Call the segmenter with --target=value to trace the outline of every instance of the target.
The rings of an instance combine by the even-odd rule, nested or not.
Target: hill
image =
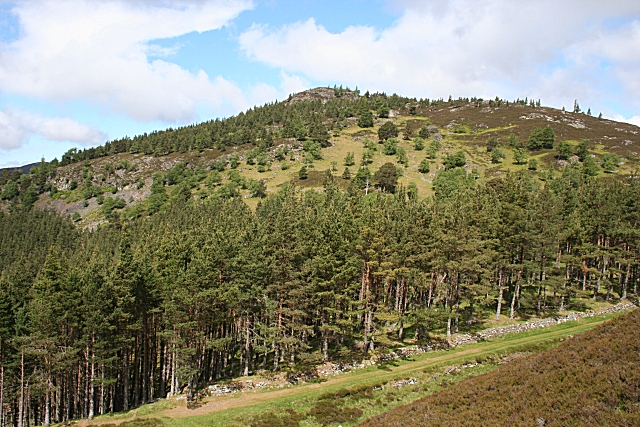
[[[632,174],[638,167],[640,147],[639,127],[631,125],[541,106],[538,102],[475,99],[441,100],[416,99],[384,94],[364,94],[346,89],[317,88],[293,95],[287,100],[252,109],[233,117],[111,141],[100,147],[68,151],[60,160],[34,167],[25,177],[18,171],[3,170],[0,178],[0,208],[8,209],[12,201],[19,201],[29,192],[29,203],[71,216],[83,227],[94,227],[120,212],[125,219],[154,212],[159,206],[148,206],[154,178],[171,192],[183,183],[195,198],[242,196],[252,208],[262,196],[275,192],[284,183],[293,182],[302,187],[321,189],[326,172],[336,176],[338,185],[345,189],[355,180],[364,188],[367,174],[355,175],[364,166],[371,175],[389,161],[398,166],[398,184],[427,196],[434,193],[433,181],[446,164],[450,154],[463,152],[462,164],[468,175],[481,180],[490,180],[509,171],[528,170],[542,179],[567,166],[586,169],[589,174],[601,177]],[[547,146],[531,143],[532,133],[548,126],[553,130],[553,140]],[[384,145],[378,133],[383,125],[391,129],[391,143]],[[112,208],[102,209],[103,198],[121,199]],[[307,172],[301,180],[300,170],[304,165]]]
[[[398,408],[360,424],[364,427],[387,426],[517,426],[640,426],[640,343],[637,339],[640,329],[640,310],[635,310],[624,317],[572,338],[553,349],[517,360],[492,372],[467,380],[439,393]]]

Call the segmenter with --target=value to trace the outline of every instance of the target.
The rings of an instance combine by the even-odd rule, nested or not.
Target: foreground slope
[[[640,426],[640,342],[637,338],[640,331],[640,310],[635,310],[629,314],[572,339],[551,350],[515,361],[497,370],[461,383],[442,392],[422,399],[368,420],[362,426],[527,426]]]

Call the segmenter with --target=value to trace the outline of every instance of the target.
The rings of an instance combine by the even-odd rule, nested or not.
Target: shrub
[[[430,172],[430,162],[426,158],[422,160],[418,167],[418,171],[425,174]]]
[[[505,158],[505,154],[502,150],[498,148],[494,148],[491,152],[491,161],[496,164],[501,163],[504,158]]]
[[[538,128],[534,129],[530,135],[528,145],[529,150],[538,150],[543,148],[548,149],[552,149],[554,145],[555,139],[555,135],[553,129],[549,126],[543,128]]]
[[[466,156],[463,150],[446,156],[444,160],[444,165],[446,170],[458,167],[462,167],[466,165]]]
[[[373,127],[374,123],[374,119],[373,115],[370,111],[366,110],[357,120],[357,125],[362,128],[366,128]]]
[[[395,155],[397,150],[398,141],[396,139],[392,138],[390,139],[389,139],[384,142],[382,152],[386,155]]]
[[[308,178],[308,171],[307,166],[302,166],[298,173],[298,176],[300,180],[304,180]]]
[[[602,163],[602,167],[604,171],[609,173],[613,172],[619,168],[620,162],[620,158],[617,154],[613,153],[607,153],[603,156]]]
[[[397,137],[399,133],[397,126],[391,121],[387,121],[379,128],[378,132],[378,136],[380,140],[388,140],[386,139]]]

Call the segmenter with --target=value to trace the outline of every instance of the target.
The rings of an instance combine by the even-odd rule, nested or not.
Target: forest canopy
[[[41,420],[61,421],[129,408],[184,390],[192,394],[201,384],[263,370],[298,370],[321,363],[393,347],[398,339],[430,340],[434,329],[442,328],[447,335],[466,328],[488,313],[512,317],[549,313],[571,308],[579,295],[605,300],[637,294],[640,184],[634,179],[597,180],[574,168],[566,168],[562,175],[543,183],[525,171],[481,184],[453,186],[433,198],[417,199],[399,187],[394,194],[338,192],[329,179],[324,191],[302,191],[290,185],[263,199],[254,213],[238,198],[201,200],[178,198],[166,209],[126,223],[115,222],[91,232],[76,230],[71,221],[48,211],[29,210],[0,213],[0,338],[6,415],[15,419],[22,410]]]

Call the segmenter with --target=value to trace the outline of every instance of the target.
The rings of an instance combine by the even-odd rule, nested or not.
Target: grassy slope
[[[556,426],[640,426],[640,342],[637,338],[640,331],[640,310],[635,310],[624,317],[570,340],[551,350],[518,360],[493,372],[469,380],[436,394],[367,421],[362,426],[464,426],[487,425],[531,426],[535,425]]]
[[[399,115],[392,119],[403,133],[407,129],[415,133],[427,120],[437,127],[444,138],[442,148],[432,165],[430,174],[421,174],[417,169],[427,150],[415,151],[411,141],[400,140],[400,144],[407,152],[410,161],[399,181],[405,186],[412,182],[416,184],[422,197],[432,194],[431,183],[445,155],[460,150],[465,151],[468,160],[467,169],[478,169],[481,179],[490,179],[511,170],[524,170],[528,166],[513,164],[513,149],[507,145],[511,132],[525,145],[532,130],[549,125],[553,126],[557,141],[567,141],[574,145],[585,138],[590,141],[591,152],[599,158],[610,151],[621,156],[623,161],[618,174],[634,173],[640,164],[640,128],[632,125],[544,107],[538,108],[512,104],[493,107],[470,104],[452,105],[446,103],[437,107],[419,109],[417,116]],[[323,159],[315,162],[308,180],[298,181],[297,174],[302,164],[300,154],[291,163],[290,169],[284,171],[273,157],[270,169],[260,174],[256,165],[241,164],[238,169],[245,177],[265,181],[268,192],[275,192],[280,185],[292,181],[305,188],[321,188],[323,172],[331,167],[333,162],[338,165],[335,174],[340,186],[346,186],[347,182],[339,178],[344,169],[343,162],[347,152],[355,152],[356,164],[349,169],[355,174],[364,149],[361,138],[377,139],[377,130],[386,120],[382,119],[372,128],[366,130],[353,125],[331,139],[333,146],[323,149]],[[140,166],[138,170],[117,179],[121,182],[134,182],[137,175],[145,179],[146,185],[140,191],[128,190],[118,193],[118,197],[124,197],[130,207],[148,196],[153,172],[168,169],[181,160],[194,165],[200,163],[207,165],[216,158],[237,152],[241,155],[252,147],[230,147],[224,154],[216,150],[205,150],[201,152],[173,153],[162,158],[124,153],[90,161],[93,174],[97,177],[104,173],[104,164],[114,164],[125,159]],[[82,190],[80,186],[77,190],[60,192],[53,200],[43,195],[38,203],[39,207],[50,207],[69,215],[77,211],[85,218],[81,225],[98,222],[102,214],[90,214],[100,208],[92,198],[86,208],[82,204]],[[536,158],[540,163],[539,172],[552,166],[558,171],[566,162],[556,160],[554,150],[541,150],[530,154],[530,158]],[[490,137],[496,137],[507,158],[501,164],[492,164],[486,145]],[[82,162],[59,169],[60,176],[82,182]],[[370,169],[375,172],[386,161],[395,162],[395,156],[384,156],[379,150]],[[208,194],[216,190],[202,185],[193,193]],[[452,133],[455,124],[463,125],[466,133]],[[246,198],[247,203],[254,208],[258,199]],[[280,140],[276,144],[296,142]],[[223,183],[228,181],[224,172]],[[608,175],[601,171],[600,176],[604,177]],[[241,193],[247,197],[247,190]]]
[[[293,386],[277,390],[265,390],[209,399],[198,409],[187,409],[183,402],[163,401],[140,408],[136,411],[112,416],[97,417],[92,424],[103,425],[116,422],[129,421],[135,413],[136,425],[195,426],[236,426],[253,425],[267,414],[274,413],[277,418],[266,418],[267,425],[299,425],[295,424],[277,424],[274,420],[287,420],[289,416],[284,410],[288,408],[305,417],[313,409],[332,409],[331,405],[338,405],[337,414],[351,408],[356,408],[363,412],[360,418],[374,416],[396,406],[414,401],[418,397],[437,392],[470,377],[494,370],[499,356],[519,352],[531,352],[554,346],[562,339],[587,331],[618,315],[610,315],[584,319],[579,322],[570,322],[549,328],[531,331],[526,333],[509,335],[491,341],[462,346],[452,350],[429,353],[377,367],[371,367],[331,378],[324,383]],[[476,361],[484,362],[454,375],[442,375],[446,367],[467,364]],[[326,398],[326,393],[355,389],[360,390],[360,395],[334,400]],[[414,377],[418,383],[401,388],[393,387],[393,381]],[[316,417],[310,416],[300,422],[299,426],[321,426]],[[383,389],[373,391],[372,386],[387,383]],[[353,425],[357,419],[340,423],[345,427]]]

